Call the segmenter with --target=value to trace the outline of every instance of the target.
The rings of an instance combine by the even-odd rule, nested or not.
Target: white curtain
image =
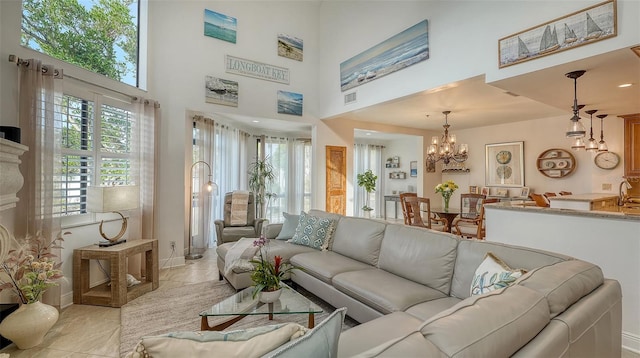
[[[364,144],[356,143],[354,146],[354,172],[353,176],[354,186],[354,216],[361,216],[365,213],[361,208],[366,205],[367,194],[363,187],[357,186],[357,175],[363,173],[369,169],[378,177],[375,191],[370,194],[369,205],[374,209],[373,214],[376,217],[382,217],[382,205],[384,205],[383,195],[384,191],[384,180],[382,180],[383,172],[383,164],[382,151],[384,147],[379,145]]]
[[[28,151],[22,155],[20,169],[25,181],[20,193],[20,200],[17,205],[17,215],[16,236],[20,237],[28,234],[35,235],[40,232],[43,236],[49,239],[55,238],[60,231],[60,220],[53,215],[53,204],[54,192],[61,189],[54,186],[54,174],[60,171],[60,140],[61,130],[55,126],[60,122],[55,119],[61,95],[56,89],[55,76],[62,77],[53,66],[43,64],[38,60],[30,59],[20,62],[19,69],[19,126],[21,130],[21,143],[29,147]],[[48,289],[43,301],[56,307],[60,307],[60,287],[56,286]],[[60,249],[53,249],[52,253],[60,258]]]
[[[215,133],[215,124],[212,119],[196,116],[193,121],[193,143],[192,160],[189,166],[189,183],[191,199],[189,210],[190,217],[191,249],[201,252],[204,249],[208,248],[211,242],[214,242],[215,232],[213,221],[211,213],[212,209],[212,200],[215,193],[207,191],[208,180],[213,180],[212,173],[214,157]]]
[[[211,167],[212,180],[217,188],[212,192],[206,191],[206,186],[209,179],[209,167],[201,162],[193,166],[193,173],[189,175],[193,184],[193,194],[192,245],[197,250],[216,246],[216,235],[214,223],[215,219],[223,219],[224,193],[236,190],[247,190],[247,178],[248,156],[249,134],[241,130],[217,123],[212,119],[196,115],[193,119],[193,159],[192,164],[202,160]]]
[[[277,195],[268,201],[265,218],[272,223],[282,222],[284,219],[282,212],[294,213],[300,213],[300,211],[310,209],[304,204],[310,202],[306,199],[306,181],[309,177],[308,172],[310,156],[305,155],[305,151],[310,142],[301,139],[291,138],[266,137],[262,137],[265,143],[265,155],[273,165],[275,177],[274,181],[266,191]]]

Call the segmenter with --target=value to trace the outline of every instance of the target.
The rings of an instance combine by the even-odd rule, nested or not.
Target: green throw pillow
[[[293,236],[288,242],[296,244],[303,245],[319,250],[326,249],[326,244],[329,242],[335,227],[335,220],[313,216],[302,211],[300,215],[300,219]]]
[[[276,238],[276,239],[281,240],[286,240],[291,239],[294,235],[300,219],[300,215],[290,214],[283,211],[283,215],[285,219],[280,232]]]
[[[472,282],[470,292],[471,296],[477,295],[489,292],[512,285],[517,279],[527,272],[526,270],[520,269],[512,269],[496,256],[489,251],[485,256],[484,260],[476,270]]]

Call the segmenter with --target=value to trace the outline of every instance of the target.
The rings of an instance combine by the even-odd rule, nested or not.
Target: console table
[[[101,247],[93,245],[75,249],[73,255],[73,298],[74,304],[86,304],[116,307],[120,307],[129,301],[158,288],[159,284],[158,255],[158,240],[135,240],[108,247]],[[127,287],[127,258],[136,254],[144,254],[144,259],[146,266],[146,276],[141,279],[141,283],[131,287]],[[91,259],[98,260],[110,260],[110,270],[111,282],[103,284],[90,288],[90,279],[89,275],[90,267],[89,263]]]
[[[394,214],[394,218],[398,220],[397,212],[398,214],[398,203],[400,202],[400,198],[399,195],[385,195],[384,198],[384,203],[383,207],[384,217],[385,221],[387,218],[387,214],[386,205],[388,201],[390,201],[394,202],[394,209],[395,207]]]

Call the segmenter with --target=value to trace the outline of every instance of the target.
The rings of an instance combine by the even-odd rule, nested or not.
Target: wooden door
[[[334,146],[326,146],[326,211],[339,214],[346,215],[346,147]]]

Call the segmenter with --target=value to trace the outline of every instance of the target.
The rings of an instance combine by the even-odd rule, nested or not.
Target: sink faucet
[[[618,205],[623,207],[627,198],[626,194],[623,193],[623,185],[627,190],[632,188],[631,184],[627,181],[629,180],[624,179],[620,184],[619,186],[619,190]]]

